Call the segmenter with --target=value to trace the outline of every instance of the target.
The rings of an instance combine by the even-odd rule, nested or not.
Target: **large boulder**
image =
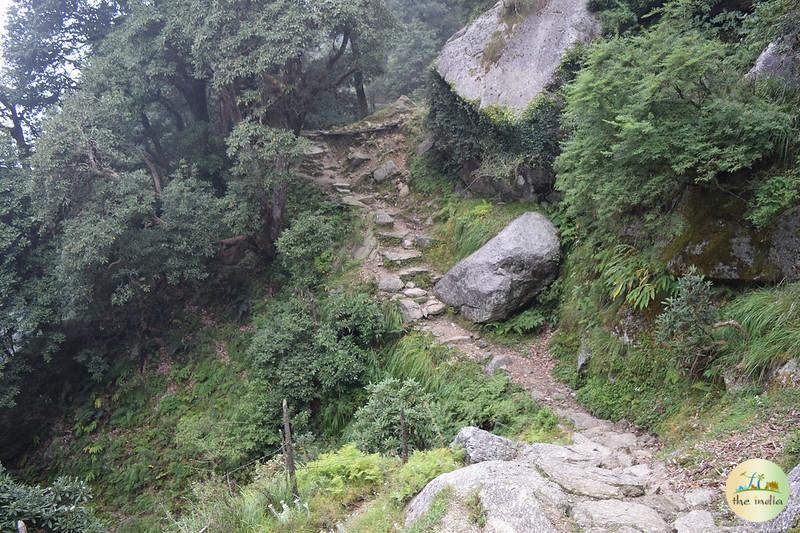
[[[588,10],[586,0],[502,0],[468,26],[453,35],[445,45],[436,63],[436,70],[463,100],[476,102],[483,108],[493,105],[501,105],[520,112],[552,82],[565,52],[578,43],[590,41],[599,34],[599,25]]]
[[[463,448],[465,455],[465,460],[469,465],[486,461],[497,460],[509,461],[515,459],[519,453],[520,447],[517,443],[506,438],[498,436],[476,427],[466,427],[461,429],[451,444],[452,448]]]
[[[440,300],[458,309],[464,317],[478,324],[505,319],[522,306],[526,305],[540,292],[552,282],[557,273],[560,256],[560,245],[557,230],[549,220],[541,214],[529,212],[516,219],[479,250],[457,264],[436,284],[434,290]]]

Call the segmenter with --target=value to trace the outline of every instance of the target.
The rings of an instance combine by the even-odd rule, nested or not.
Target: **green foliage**
[[[432,396],[424,391],[420,385],[412,380],[401,381],[393,378],[388,378],[378,383],[367,386],[369,397],[367,403],[356,412],[352,429],[353,436],[360,449],[370,452],[399,454],[402,448],[403,426],[400,421],[402,416],[407,437],[409,450],[423,450],[429,448],[440,439],[440,432],[437,426],[437,417]]]
[[[376,454],[366,455],[360,451],[353,445],[347,445],[337,451],[323,454],[317,459],[298,471],[298,484],[302,491],[341,494],[354,491],[368,487],[373,488],[381,484],[384,478],[387,461]]]
[[[544,313],[539,309],[534,308],[526,310],[503,322],[495,323],[490,325],[493,332],[501,336],[506,336],[510,334],[523,335],[534,333],[539,331],[549,321]]]
[[[652,22],[657,8],[664,4],[666,0],[590,0],[588,5],[589,9],[596,12],[605,33],[617,35],[636,28],[640,25],[646,25]]]
[[[283,266],[290,274],[295,282],[302,286],[312,286],[319,282],[325,275],[330,273],[334,257],[333,247],[340,234],[342,225],[336,220],[322,214],[314,214],[308,213],[301,215],[293,221],[292,225],[282,233],[276,244],[277,249]]]
[[[720,313],[724,319],[735,320],[740,324],[744,332],[731,327],[723,331],[727,344],[723,350],[727,353],[722,359],[726,364],[737,368],[753,379],[763,379],[770,371],[796,357],[800,352],[800,311],[797,307],[797,299],[800,295],[800,285],[793,283],[779,286],[775,288],[751,291],[740,296],[724,307]]]
[[[775,175],[767,179],[757,187],[751,204],[747,219],[759,228],[766,227],[775,220],[777,216],[795,205],[800,197],[800,169],[793,169],[784,173]]]
[[[434,496],[428,510],[424,515],[420,517],[407,529],[407,533],[432,533],[438,530],[438,527],[447,513],[451,501],[453,497],[453,489],[450,487],[446,487]]]
[[[429,97],[429,112],[425,123],[436,140],[437,149],[443,158],[442,164],[448,173],[456,175],[465,163],[482,166],[477,172],[487,176],[495,176],[511,184],[521,174],[529,170],[552,174],[552,164],[558,152],[561,138],[561,101],[559,96],[547,93],[539,95],[519,117],[512,116],[507,110],[499,108],[480,110],[473,104],[463,100],[455,94],[447,83],[434,72]]]
[[[103,531],[101,525],[94,517],[87,504],[91,498],[91,491],[85,483],[76,479],[60,477],[47,487],[31,486],[14,481],[0,464],[0,527],[5,531],[16,531],[17,520],[23,520],[29,528],[50,532],[77,533],[86,533]]]
[[[429,482],[440,475],[460,468],[463,462],[463,458],[459,457],[458,453],[448,448],[439,448],[425,451],[416,451],[410,455],[408,462],[400,468],[394,477],[395,488],[390,497],[400,503],[405,503],[420,492]]]
[[[654,267],[633,247],[626,245],[619,245],[615,247],[602,250],[595,255],[599,262],[596,269],[608,291],[611,301],[621,298],[636,310],[645,310],[660,295],[671,294],[674,290],[674,279],[662,269]]]
[[[676,295],[665,300],[665,309],[657,318],[657,332],[659,340],[668,343],[681,367],[687,370],[690,376],[695,377],[701,374],[708,366],[715,355],[713,332],[717,311],[712,301],[712,284],[694,270],[690,270],[678,280]]]
[[[628,224],[641,241],[649,243],[655,234],[663,234],[663,215],[670,210],[688,187],[699,187],[709,191],[734,181],[732,176],[761,163],[776,160],[782,148],[779,140],[796,134],[796,125],[789,105],[763,96],[743,80],[743,72],[733,59],[735,48],[719,39],[714,30],[704,25],[703,18],[686,4],[672,10],[654,28],[641,35],[603,42],[592,48],[585,67],[567,90],[566,114],[573,131],[556,164],[558,175],[557,187],[564,192],[568,210],[582,228],[617,233]]]

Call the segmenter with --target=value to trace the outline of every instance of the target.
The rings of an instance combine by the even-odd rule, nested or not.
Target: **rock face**
[[[481,107],[501,105],[517,111],[524,110],[533,99],[552,82],[565,51],[580,42],[588,42],[599,34],[599,25],[589,12],[585,0],[535,0],[524,3],[531,6],[523,9],[523,1],[503,0],[472,23],[452,36],[445,45],[436,63],[436,69],[443,79],[452,85],[459,96],[465,100],[478,102]]]
[[[520,307],[530,302],[537,294],[551,283],[556,275],[560,256],[560,245],[556,229],[546,217],[537,213],[526,213],[515,220],[479,250],[457,264],[435,285],[435,292],[441,301],[456,308],[468,319],[476,324],[505,319]]]
[[[452,491],[446,514],[435,530],[440,532],[483,531],[510,533],[554,533],[575,531],[633,533],[711,532],[734,531],[714,524],[714,516],[704,509],[692,509],[682,496],[672,491],[664,481],[669,475],[663,464],[644,462],[630,465],[642,451],[638,436],[628,433],[617,433],[608,422],[598,421],[594,429],[574,434],[572,445],[532,444],[518,443],[492,434],[475,427],[462,428],[451,446],[464,448],[468,466],[435,478],[407,505],[406,526],[410,526],[428,511],[435,496],[447,487]],[[475,510],[476,500],[486,519],[485,529],[465,528],[464,514]]]
[[[746,202],[735,198],[727,198],[692,195],[683,201],[679,208],[687,223],[685,231],[666,246],[664,256],[671,273],[680,275],[693,265],[710,280],[725,282],[778,282],[785,279],[791,281],[800,279],[800,263],[796,259],[800,254],[800,208],[793,208],[779,215],[772,226],[759,231],[740,220],[747,209]]]
[[[800,51],[798,51],[798,37],[795,35],[770,43],[759,56],[754,67],[747,73],[747,78],[752,80],[765,79],[777,80],[793,86],[800,85]]]

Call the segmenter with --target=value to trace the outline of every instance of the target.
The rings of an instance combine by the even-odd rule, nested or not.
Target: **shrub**
[[[680,366],[687,370],[690,376],[698,376],[707,368],[715,354],[713,332],[713,327],[717,313],[712,301],[712,289],[709,281],[693,269],[678,280],[678,287],[676,296],[668,298],[665,302],[665,309],[657,319],[657,332],[659,340],[667,342],[672,350]]]
[[[428,448],[435,443],[440,434],[437,421],[437,408],[431,395],[425,392],[419,384],[412,380],[401,381],[393,378],[388,378],[379,383],[368,386],[369,398],[367,404],[357,411],[352,431],[357,442],[362,449],[373,452],[399,453],[402,445],[401,414],[404,418],[409,450],[420,450]]]
[[[339,451],[322,454],[318,459],[299,469],[297,473],[297,479],[301,492],[307,493],[320,492],[338,494],[379,486],[383,481],[388,462],[377,454],[367,455],[358,450],[354,444],[343,446]]]
[[[4,531],[16,531],[16,521],[23,520],[29,528],[50,532],[83,533],[98,532],[104,530],[94,517],[87,505],[91,498],[91,492],[86,484],[76,479],[60,477],[54,481],[52,485],[45,487],[33,486],[15,482],[0,464],[0,529]]]
[[[636,310],[644,310],[660,295],[670,294],[674,289],[674,278],[661,268],[653,266],[633,247],[626,245],[620,245],[600,251],[595,256],[599,261],[596,271],[600,276],[607,289],[611,300],[621,298]]]
[[[289,272],[294,282],[302,286],[312,286],[318,284],[325,275],[330,273],[335,257],[333,250],[335,242],[342,236],[336,219],[328,215],[307,212],[301,214],[293,221],[291,226],[283,232],[276,242],[276,246],[282,266]]]

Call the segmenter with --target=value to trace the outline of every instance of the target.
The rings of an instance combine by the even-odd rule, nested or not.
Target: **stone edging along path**
[[[659,447],[656,439],[624,423],[613,423],[590,416],[573,398],[573,392],[551,376],[553,361],[547,350],[547,333],[536,342],[528,355],[487,341],[447,318],[444,305],[428,290],[442,275],[421,261],[423,249],[435,241],[426,233],[431,221],[419,221],[408,201],[403,133],[393,128],[365,128],[354,135],[349,146],[338,136],[329,139],[323,131],[309,135],[316,142],[304,170],[306,175],[343,203],[362,210],[367,224],[363,242],[352,255],[362,261],[360,275],[366,281],[376,281],[382,299],[398,300],[405,322],[431,335],[461,356],[487,364],[487,372],[506,370],[511,380],[528,390],[536,400],[549,407],[572,428],[572,445],[520,444],[474,428],[463,428],[455,442],[466,449],[467,466],[433,480],[407,507],[407,526],[426,512],[436,494],[449,486],[455,493],[439,531],[505,531],[512,532],[591,531],[704,533],[722,531],[753,531],[753,528],[732,525],[718,488],[675,489],[671,470],[654,456]],[[482,527],[470,520],[468,498],[477,493],[485,520]],[[760,531],[783,531],[766,527]],[[382,177],[376,184],[373,175]]]

